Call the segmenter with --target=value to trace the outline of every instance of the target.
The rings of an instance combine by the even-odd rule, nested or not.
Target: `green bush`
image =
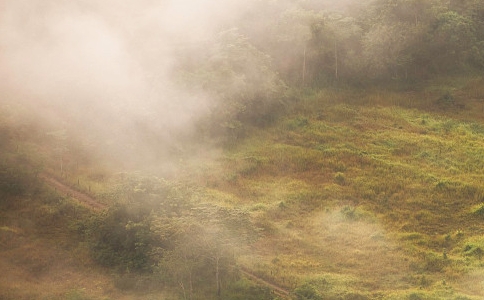
[[[9,162],[0,163],[0,195],[9,196],[21,196],[27,194],[31,192],[40,186],[38,180],[34,171],[32,171],[32,167],[25,163]]]
[[[474,207],[472,213],[473,211],[473,214],[480,217],[484,217],[484,203],[482,203]]]
[[[346,181],[346,178],[344,174],[340,172],[339,172],[335,174],[334,179],[335,183],[337,183],[339,185],[345,185]]]
[[[453,94],[451,92],[447,91],[442,96],[438,98],[437,103],[437,104],[443,108],[447,108],[453,106],[455,103],[455,98]]]
[[[130,270],[145,271],[150,269],[151,264],[150,255],[152,236],[150,229],[150,222],[149,218],[143,218],[133,221],[133,216],[129,214],[127,207],[123,205],[116,205],[107,212],[101,215],[92,218],[87,226],[85,231],[88,241],[93,259],[101,265],[111,267],[116,267],[122,270]]]
[[[425,296],[423,294],[419,293],[411,293],[408,297],[409,300],[421,300],[425,299]]]
[[[464,255],[467,256],[472,256],[476,257],[480,260],[481,260],[484,254],[484,250],[478,245],[472,244],[467,244],[464,248]]]
[[[294,290],[294,296],[295,294],[297,300],[320,300],[324,299],[322,297],[316,289],[315,287],[310,284],[307,283],[299,287]]]
[[[274,299],[271,290],[267,287],[255,285],[250,282],[246,280],[242,279],[242,280],[237,281],[228,286],[227,290],[223,293],[222,298],[229,300],[263,300],[268,299],[266,300]]]

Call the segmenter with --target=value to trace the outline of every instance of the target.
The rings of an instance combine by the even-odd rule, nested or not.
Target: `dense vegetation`
[[[205,124],[207,119],[201,120],[205,135],[223,132],[230,137],[242,137],[246,125],[262,125],[270,123],[279,110],[295,97],[291,90],[298,88],[309,90],[332,86],[350,86],[362,88],[383,84],[413,89],[432,77],[468,73],[480,73],[484,67],[484,4],[477,0],[455,1],[423,1],[418,0],[400,1],[387,0],[369,1],[348,5],[310,1],[255,1],[248,13],[224,26],[230,27],[210,39],[177,50],[177,65],[172,71],[183,89],[196,93],[208,93],[215,101],[211,108],[210,124]]]
[[[0,222],[1,270],[14,266],[10,280],[0,283],[0,298],[15,299],[248,299],[479,299],[484,296],[483,240],[484,193],[483,176],[484,140],[484,5],[479,1],[374,0],[348,6],[310,1],[254,1],[252,9],[239,19],[229,21],[212,39],[178,49],[173,71],[174,84],[188,93],[207,95],[214,100],[206,113],[197,120],[194,132],[181,136],[175,151],[156,163],[171,165],[175,171],[158,173],[148,158],[136,171],[118,166],[116,158],[98,153],[95,134],[81,131],[70,124],[38,124],[37,118],[25,118],[23,104],[7,104],[0,106]],[[66,268],[96,278],[41,290],[31,281],[55,282],[59,266],[50,266],[62,258]],[[107,207],[98,211],[47,183],[46,178],[56,178],[71,190],[82,193]],[[147,126],[138,133],[156,149],[161,143]],[[16,279],[27,288],[21,290]],[[40,254],[31,254],[36,246]]]

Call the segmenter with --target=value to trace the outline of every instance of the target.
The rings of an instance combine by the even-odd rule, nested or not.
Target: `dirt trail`
[[[78,200],[82,204],[92,209],[97,210],[101,210],[107,208],[107,206],[96,201],[96,199],[86,194],[74,189],[58,180],[52,176],[46,173],[42,173],[38,175],[42,179],[49,185],[54,188],[61,193]],[[248,270],[244,268],[239,268],[240,272],[246,276],[251,280],[268,287],[273,290],[276,295],[283,298],[288,298],[290,294],[289,291],[279,286],[273,284],[253,274]]]
[[[54,188],[59,192],[73,198],[78,200],[82,204],[92,209],[97,210],[101,210],[107,208],[107,206],[98,202],[92,197],[86,194],[74,189],[58,180],[52,176],[46,173],[42,173],[38,175],[42,179],[49,185]]]
[[[246,276],[251,280],[268,287],[273,290],[274,294],[284,299],[288,299],[290,294],[291,293],[287,290],[281,287],[268,282],[261,278],[253,274],[248,270],[244,268],[239,268],[240,272]]]

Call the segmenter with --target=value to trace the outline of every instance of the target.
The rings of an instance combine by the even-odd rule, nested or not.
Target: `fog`
[[[353,105],[370,106],[375,89],[375,101],[391,105],[393,118],[415,104],[417,107],[432,106],[432,99],[423,99],[421,106],[414,103],[418,94],[446,100],[445,107],[435,104],[436,114],[468,112],[482,91],[476,87],[468,108],[464,104],[453,102],[465,94],[451,85],[420,94],[418,87],[434,75],[452,75],[456,69],[467,71],[471,65],[482,75],[484,69],[484,7],[477,12],[479,1],[378,1],[378,0],[0,0],[0,118],[13,111],[26,123],[35,125],[12,133],[29,133],[38,124],[40,151],[50,151],[46,165],[67,174],[67,164],[90,168],[91,180],[104,180],[102,165],[98,171],[93,164],[105,160],[120,183],[132,171],[155,171],[157,176],[176,173],[193,156],[201,169],[186,168],[187,171],[210,170],[205,161],[223,152],[216,147],[224,144],[217,140],[250,136],[251,125],[261,127],[281,122],[261,152],[254,151],[265,134],[256,135],[255,142],[239,152],[229,153],[221,172],[214,167],[214,173],[203,179],[208,191],[195,192],[193,198],[244,208],[239,219],[221,218],[228,211],[201,206],[186,214],[201,221],[202,226],[186,236],[191,238],[184,250],[198,252],[197,243],[217,249],[216,240],[228,240],[220,228],[228,224],[240,225],[255,215],[257,229],[270,237],[253,250],[267,250],[267,257],[286,253],[292,259],[291,249],[306,249],[308,254],[328,264],[328,271],[349,277],[365,276],[365,288],[387,276],[391,280],[379,286],[391,288],[388,282],[401,283],[393,289],[438,288],[441,274],[464,278],[456,284],[476,294],[482,293],[483,271],[474,271],[464,276],[458,264],[465,259],[470,271],[480,262],[483,240],[452,240],[452,233],[441,238],[424,227],[448,218],[436,217],[432,197],[455,196],[461,185],[477,196],[468,198],[474,206],[481,191],[475,180],[459,174],[469,173],[468,166],[456,164],[451,173],[461,176],[452,182],[447,169],[416,185],[426,190],[421,198],[431,202],[418,203],[415,219],[404,220],[395,215],[413,208],[419,198],[403,202],[403,186],[378,186],[385,163],[393,173],[394,163],[408,162],[410,156],[427,169],[415,173],[415,178],[427,178],[425,171],[441,172],[415,136],[409,151],[395,151],[392,140],[381,147],[365,146],[372,139],[377,146],[388,132],[366,135],[366,129],[373,125],[343,120]],[[159,201],[174,211],[167,218],[173,218],[173,228],[187,226],[181,212],[189,206],[189,188],[184,196],[167,197],[157,190],[160,182],[140,184],[131,190],[133,199],[164,199]],[[399,119],[414,129],[408,133],[428,133],[437,141],[440,129],[424,120],[435,113],[423,111],[411,121],[407,115]],[[350,199],[374,211],[356,218],[352,207],[335,210],[324,207]],[[359,141],[338,141],[335,136],[343,129],[355,137],[361,130],[364,134]],[[414,259],[403,252],[417,245],[420,264],[407,269]],[[298,267],[297,262],[290,262],[294,272],[311,267],[311,257]],[[317,97],[334,97],[309,113]],[[457,206],[456,220],[472,215],[463,210],[464,204]],[[398,93],[389,93],[383,87],[398,86],[398,91],[411,91],[397,98]],[[401,207],[389,208],[387,199],[402,198]],[[454,243],[447,259],[447,248],[441,255],[437,245]],[[244,244],[243,233],[230,238],[229,243]],[[459,118],[445,122],[464,131]],[[315,151],[322,151],[314,166],[308,167]],[[369,154],[363,161],[351,161],[358,153]],[[446,138],[453,138],[454,131],[442,127]],[[292,178],[290,169],[294,169],[294,186],[282,184]],[[371,110],[386,118],[387,108]],[[480,130],[478,122],[469,125],[473,134]],[[318,134],[316,126],[336,132]],[[336,161],[340,156],[349,159],[347,166]],[[425,275],[436,281],[433,287],[425,282]],[[172,262],[176,267],[186,264],[186,259]],[[286,119],[279,116],[298,106]],[[165,208],[156,217],[165,222]],[[455,221],[456,230],[469,222]],[[338,108],[334,102],[344,99],[348,101]],[[364,151],[353,151],[354,145],[363,145]],[[331,118],[331,110],[343,113]],[[93,159],[86,164],[77,157]],[[168,204],[168,200],[179,201],[180,205]],[[25,135],[14,140],[23,144]],[[389,225],[389,233],[378,222]],[[467,227],[471,237],[477,231]],[[320,274],[321,284],[329,284]],[[308,132],[300,133],[311,122]],[[314,206],[315,216],[308,219]],[[265,153],[273,149],[281,153]],[[392,109],[402,102],[402,108]],[[375,163],[364,162],[376,158]]]
[[[120,149],[144,149],[154,146],[146,144],[146,134],[159,142],[151,152],[164,153],[163,144],[170,148],[177,137],[190,132],[196,120],[207,112],[211,100],[208,96],[198,93],[194,95],[177,88],[172,79],[177,49],[206,40],[218,31],[236,15],[242,13],[248,2],[236,1],[217,2],[213,0],[183,1],[90,1],[20,1],[1,0],[0,5],[0,87],[2,91],[2,102],[14,101],[27,106],[33,117],[62,128],[67,128],[74,135],[85,133],[98,144],[118,145]],[[120,156],[123,151],[132,155],[132,151],[122,150],[115,153]],[[146,152],[139,155],[150,155]]]
[[[297,5],[295,1],[274,1],[269,4],[256,0],[247,1],[235,0],[221,1],[209,0],[155,1],[151,0],[97,1],[92,0],[60,1],[0,0],[0,88],[2,92],[1,102],[23,104],[29,113],[25,116],[57,129],[67,130],[69,138],[81,140],[85,149],[125,161],[137,161],[142,160],[151,164],[153,159],[170,158],[167,153],[183,151],[182,139],[190,140],[199,120],[207,117],[214,105],[213,97],[201,90],[183,88],[175,81],[180,55],[191,55],[193,61],[201,62],[204,58],[196,53],[212,45],[218,33],[240,26],[264,42],[264,36],[272,33],[265,28],[270,22],[275,13],[267,11],[267,20],[251,22],[251,14],[259,14],[258,7],[282,10]],[[344,10],[349,1],[339,1],[336,5],[332,1],[306,2],[297,3],[310,9],[320,9],[329,3],[336,9]],[[267,67],[258,64],[254,69]]]

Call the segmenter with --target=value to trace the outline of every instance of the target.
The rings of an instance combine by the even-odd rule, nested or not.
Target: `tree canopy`
[[[239,31],[247,36],[247,41],[273,58],[274,69],[287,83],[320,86],[336,81],[359,82],[363,79],[378,80],[389,78],[406,80],[413,79],[424,79],[430,76],[470,70],[482,71],[484,67],[484,5],[479,1],[407,0],[403,1],[387,0],[369,0],[358,3],[358,10],[347,7],[312,1],[273,1],[258,5],[255,11],[251,14],[249,24],[243,22]],[[257,24],[258,29],[251,28],[251,24]],[[266,15],[267,10],[271,12],[271,17]]]

